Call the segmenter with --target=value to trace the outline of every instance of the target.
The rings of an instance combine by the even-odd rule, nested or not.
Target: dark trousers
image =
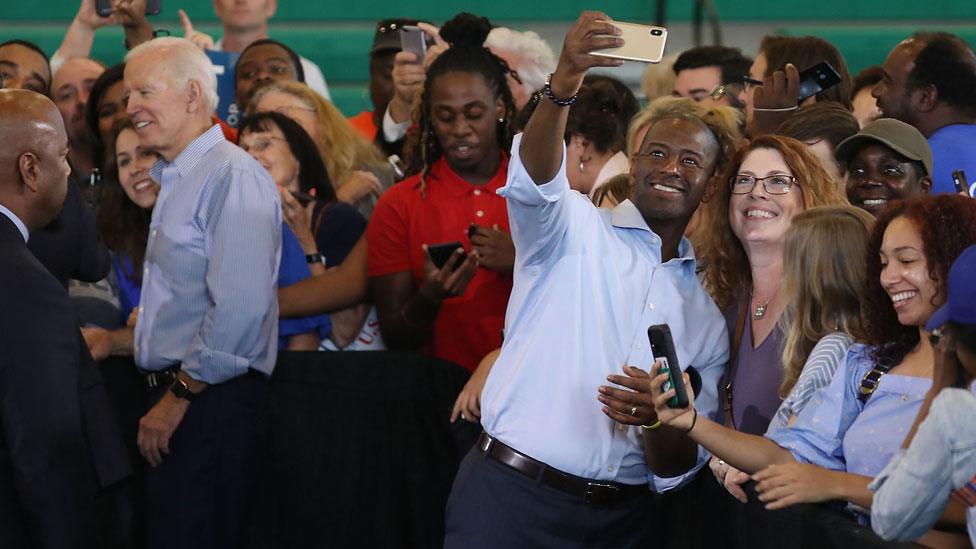
[[[191,403],[182,421],[170,441],[170,454],[164,454],[162,464],[155,468],[147,468],[146,479],[148,549],[238,548],[242,545],[241,534],[265,451],[268,383],[261,374],[251,373],[208,388]],[[151,402],[155,403],[162,395],[161,391]]]
[[[652,493],[613,505],[584,504],[582,500],[551,488],[487,457],[474,447],[466,456],[458,472],[447,506],[445,549],[589,548],[636,548],[649,549],[660,546],[656,543],[658,531]]]

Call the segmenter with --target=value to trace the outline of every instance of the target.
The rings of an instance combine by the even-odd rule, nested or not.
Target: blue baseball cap
[[[965,249],[953,263],[948,276],[948,295],[945,304],[935,312],[926,324],[926,330],[931,331],[951,321],[962,324],[976,324],[976,244]]]

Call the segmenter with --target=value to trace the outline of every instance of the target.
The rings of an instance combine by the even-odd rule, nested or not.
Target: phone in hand
[[[661,324],[648,327],[648,336],[654,358],[662,360],[663,364],[660,373],[668,375],[668,380],[662,385],[662,392],[666,392],[673,388],[675,389],[675,394],[667,403],[670,408],[685,408],[690,404],[682,376],[682,371],[679,365],[670,329],[667,324]]]
[[[95,8],[98,15],[102,17],[108,17],[113,13],[112,0],[96,0],[96,4]],[[147,0],[145,14],[148,15],[158,15],[161,11],[161,0]]]
[[[952,172],[952,177],[957,194],[969,197],[969,185],[964,170],[959,169]]]
[[[419,27],[412,25],[403,25],[400,30],[401,51],[412,52],[417,56],[417,61],[422,61],[425,55],[427,47],[427,37],[425,32]]]
[[[592,51],[591,55],[634,61],[657,63],[662,59],[667,39],[667,28],[622,22],[610,21],[610,23],[621,30],[620,38],[624,41],[623,46],[618,47]]]
[[[455,268],[465,261],[466,255],[463,251],[463,245],[458,241],[453,242],[429,245],[427,251],[430,256],[433,263],[439,269],[443,269],[456,249],[461,248],[463,252],[459,255],[459,259],[454,264]]]
[[[836,85],[843,79],[828,62],[824,61],[804,70],[799,73],[799,94],[798,103]]]

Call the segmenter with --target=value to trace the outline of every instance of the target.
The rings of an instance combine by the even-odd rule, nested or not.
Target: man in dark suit
[[[0,90],[0,177],[0,365],[0,547],[31,547],[46,548],[101,547],[115,542],[105,539],[96,509],[107,501],[95,496],[128,476],[129,469],[116,427],[111,418],[100,379],[78,329],[72,306],[64,289],[26,247],[30,231],[45,226],[58,215],[67,193],[68,145],[63,123],[55,106],[48,98],[28,90]]]

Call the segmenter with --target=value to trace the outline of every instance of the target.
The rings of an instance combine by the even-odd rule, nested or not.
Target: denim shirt
[[[911,541],[931,529],[942,514],[949,500],[951,491],[962,487],[976,476],[976,396],[971,390],[946,388],[941,391],[933,401],[929,414],[921,424],[909,448],[898,452],[868,488],[875,492],[871,512],[871,523],[875,533],[888,540]],[[976,505],[967,508],[967,524],[970,540],[976,547]]]

